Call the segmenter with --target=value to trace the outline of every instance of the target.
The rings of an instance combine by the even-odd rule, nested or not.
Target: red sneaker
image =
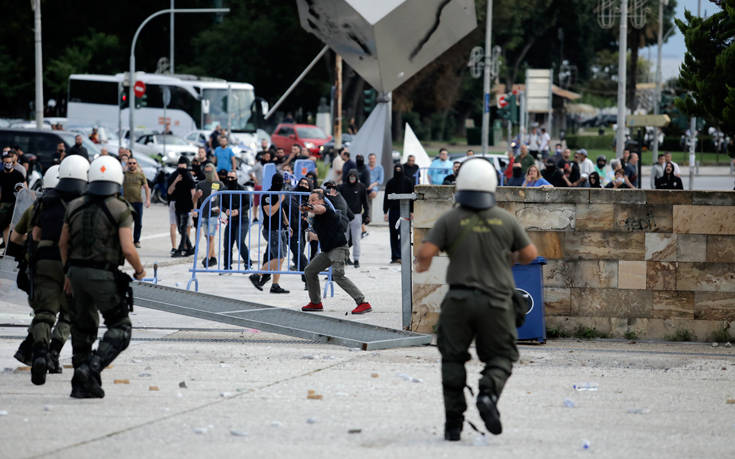
[[[362,314],[367,313],[372,311],[371,305],[367,302],[363,302],[358,305],[353,311],[352,309],[352,314]]]
[[[323,312],[323,306],[321,302],[317,304],[311,303],[310,301],[310,303],[303,307],[302,306],[302,311],[307,312]]]

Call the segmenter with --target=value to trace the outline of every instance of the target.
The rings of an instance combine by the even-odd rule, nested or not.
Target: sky
[[[662,75],[664,81],[678,76],[679,72],[679,68],[683,60],[686,49],[683,36],[677,27],[675,31],[664,44],[662,50]],[[701,2],[701,15],[707,17],[720,10],[718,6],[708,0],[677,0],[676,15],[677,18],[684,19],[684,11],[688,10],[696,15],[697,11],[698,2]],[[650,60],[652,63],[652,71],[655,72],[655,63],[657,55],[657,45],[640,50],[640,56]],[[649,2],[650,7],[658,9],[658,3],[654,0]]]

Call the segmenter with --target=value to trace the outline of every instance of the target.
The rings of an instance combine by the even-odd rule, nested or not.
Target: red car
[[[314,156],[321,157],[324,144],[330,141],[332,137],[328,135],[320,128],[314,125],[302,124],[283,123],[278,125],[271,136],[271,143],[278,148],[283,148],[286,153],[290,153],[292,144],[297,144],[306,149]]]

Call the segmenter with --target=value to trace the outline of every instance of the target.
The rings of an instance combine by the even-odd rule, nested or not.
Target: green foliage
[[[66,48],[62,54],[50,60],[46,68],[45,82],[53,94],[66,96],[68,77],[74,73],[107,73],[113,68],[120,68],[122,64],[120,57],[122,50],[118,37],[101,32],[90,30],[88,35],[74,40],[74,44]]]
[[[664,335],[664,339],[668,341],[683,342],[690,342],[696,340],[696,335],[687,329],[678,329],[672,334]]]
[[[568,338],[572,335],[563,329],[554,327],[547,327],[546,331],[546,335],[548,339]]]
[[[637,333],[635,331],[631,330],[627,330],[623,335],[625,339],[630,340],[635,340],[639,339],[639,337]]]
[[[735,135],[735,60],[735,0],[721,0],[722,10],[706,18],[699,18],[685,11],[686,21],[677,20],[676,24],[684,35],[687,49],[681,69],[680,78],[681,87],[690,93],[677,102],[677,107],[689,114],[705,118],[731,136]]]
[[[578,325],[574,331],[573,330],[572,336],[579,339],[589,340],[594,339],[601,339],[608,338],[609,334],[600,331],[593,327],[592,328],[581,325]]]
[[[584,91],[582,95],[578,102],[583,104],[587,104],[597,108],[605,108],[615,106],[616,102],[615,98],[611,96],[602,95],[598,94],[594,94],[588,91]]]
[[[733,336],[730,335],[729,330],[729,324],[717,330],[711,334],[709,340],[713,342],[724,343],[729,342],[733,340]]]

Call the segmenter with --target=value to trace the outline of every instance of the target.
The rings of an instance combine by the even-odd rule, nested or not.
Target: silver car
[[[197,146],[188,142],[183,138],[170,134],[166,135],[162,134],[147,134],[139,137],[136,142],[136,146],[143,152],[150,156],[159,155],[164,163],[168,165],[176,165],[179,157],[183,155],[191,159],[195,156],[198,148]]]

